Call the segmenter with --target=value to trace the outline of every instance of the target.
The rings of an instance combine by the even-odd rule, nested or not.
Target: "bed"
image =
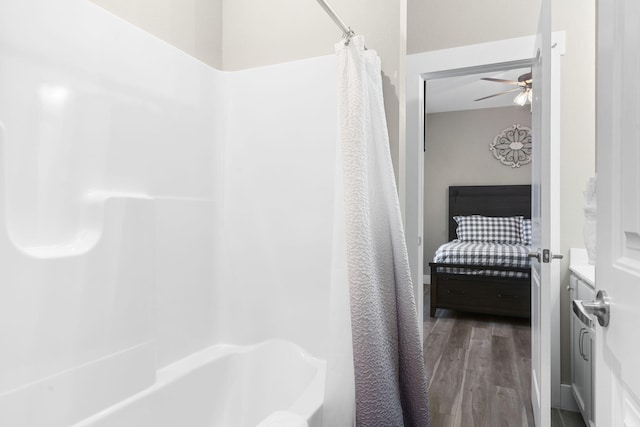
[[[530,317],[531,293],[531,274],[528,254],[530,242],[531,185],[509,185],[505,186],[449,186],[449,242],[439,248],[434,257],[434,262],[429,263],[431,271],[430,314],[433,318],[438,308],[470,312],[519,317]],[[456,231],[458,227],[463,239],[459,239]],[[487,235],[500,237],[486,238]]]

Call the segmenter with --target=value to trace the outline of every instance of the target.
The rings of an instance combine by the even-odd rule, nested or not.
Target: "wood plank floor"
[[[463,313],[439,309],[434,319],[428,316],[428,289],[425,289],[424,346],[425,363],[429,380],[431,427],[495,427],[534,426],[530,395],[530,331],[529,320]]]

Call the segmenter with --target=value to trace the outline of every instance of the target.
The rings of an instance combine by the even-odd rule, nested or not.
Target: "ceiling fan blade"
[[[494,97],[509,93],[522,90],[520,89],[522,88],[516,88],[512,89],[491,95],[477,99],[473,100],[475,101],[478,101]]]
[[[509,84],[516,85],[522,85],[522,83],[517,81],[494,78],[491,78],[485,77],[480,79],[482,80],[494,82]]]

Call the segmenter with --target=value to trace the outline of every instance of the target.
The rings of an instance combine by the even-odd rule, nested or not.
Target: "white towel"
[[[374,50],[365,51],[363,37],[355,36],[347,46],[343,41],[337,44],[340,109],[340,125],[344,184],[347,261],[351,303],[356,403],[356,422],[358,426],[407,426],[424,427],[429,425],[426,377],[415,302],[390,151],[382,94],[380,60]]]
[[[308,423],[304,418],[299,415],[290,412],[284,411],[276,411],[260,422],[256,427],[308,427]]]

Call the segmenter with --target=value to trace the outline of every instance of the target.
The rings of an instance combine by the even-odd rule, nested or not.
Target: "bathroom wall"
[[[209,65],[218,69],[222,69],[222,10],[223,0],[90,0],[95,4],[99,5],[140,28],[178,48]]]
[[[529,164],[516,168],[504,165],[495,159],[489,148],[489,143],[504,129],[516,123],[530,128],[531,116],[529,106],[520,106],[427,114],[427,145],[425,154],[424,181],[424,264],[425,274],[429,274],[429,264],[438,246],[448,241],[448,187],[452,185],[510,185],[531,183],[531,168]]]
[[[0,334],[4,341],[0,357],[0,425],[16,427],[66,427],[153,384],[157,370],[200,349],[220,343],[252,344],[272,337],[293,340],[316,356],[325,356],[330,259],[337,110],[333,55],[233,73],[220,72],[85,0],[26,0],[19,2],[0,0],[0,154],[5,172],[0,178],[0,257],[3,265],[0,292]]]
[[[594,176],[596,171],[595,150],[595,81],[596,41],[595,16],[596,9],[595,0],[582,1],[571,0],[560,2],[553,2],[553,29],[566,29],[566,52],[562,60],[561,130],[560,165],[561,252],[565,255],[562,261],[561,306],[561,348],[562,384],[570,383],[570,302],[569,293],[564,291],[569,284],[569,250],[573,247],[584,247],[583,229],[584,225],[584,201],[583,192],[590,177]]]
[[[90,0],[220,70],[233,71],[333,54],[335,43],[341,38],[341,31],[315,0],[278,0],[274,1],[250,0],[190,0],[186,1],[174,0]],[[365,36],[368,47],[376,50],[381,57],[386,115],[389,129],[391,153],[397,177],[399,147],[404,137],[405,84],[406,24],[406,0],[391,2],[380,0],[329,0],[330,4],[342,19],[358,33]]]
[[[407,49],[409,54],[450,48],[498,40],[527,36],[535,34],[541,4],[539,0],[511,0],[506,2],[501,0],[487,0],[480,2],[465,0],[452,0],[445,2],[429,0],[408,0],[408,12],[407,16],[408,26]]]
[[[595,0],[564,0],[552,2],[552,31],[566,30],[566,52],[561,61],[561,119],[560,176],[561,224],[560,249],[563,254],[561,289],[565,290],[568,283],[569,247],[583,247],[582,229],[584,222],[582,193],[588,180],[595,172]],[[523,0],[505,2],[498,0],[475,2],[460,0],[441,2],[417,0],[408,0],[408,10],[407,49],[409,54],[534,34],[536,30],[540,3]],[[570,378],[569,331],[569,308],[568,293],[563,291],[561,295],[561,309],[562,383],[568,383]]]

